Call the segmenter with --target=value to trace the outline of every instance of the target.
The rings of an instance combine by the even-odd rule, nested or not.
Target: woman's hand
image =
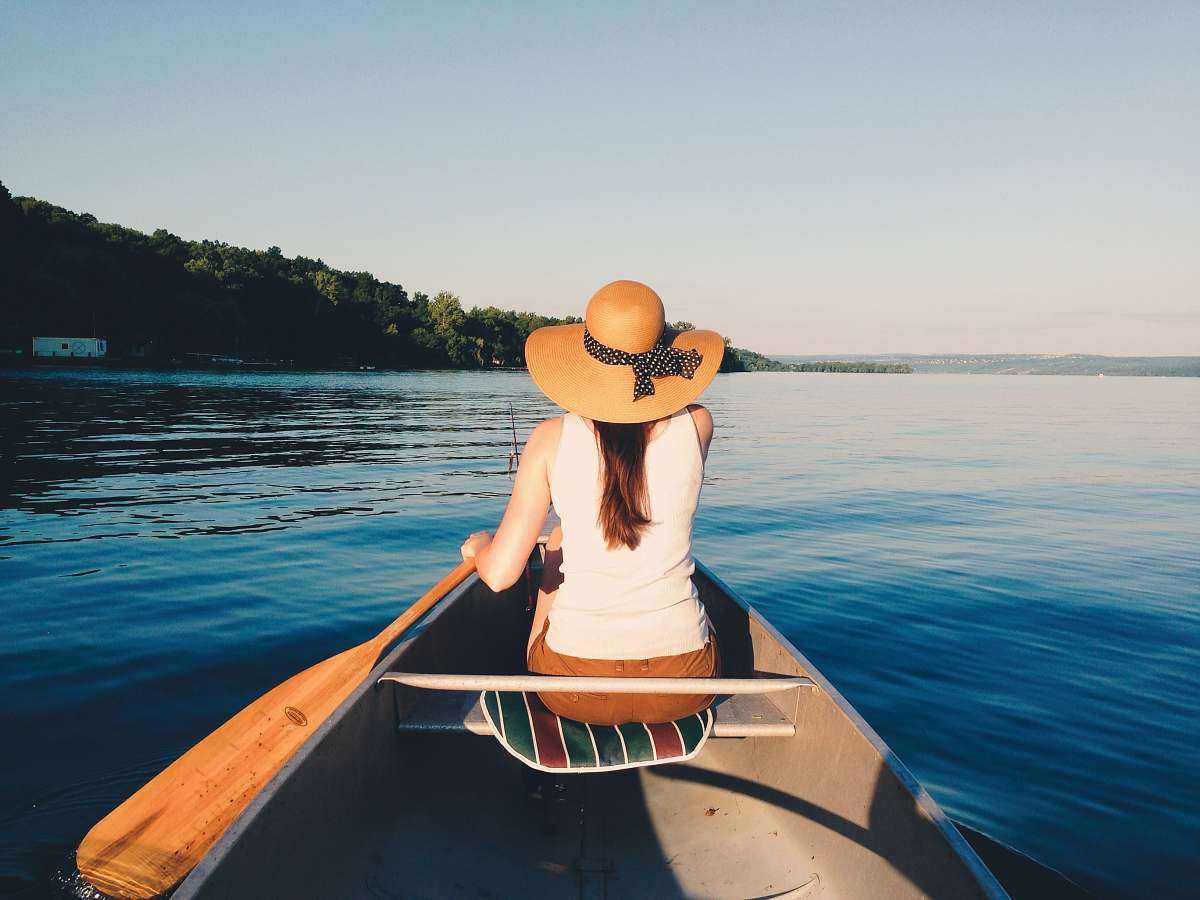
[[[491,532],[485,531],[480,531],[471,534],[465,542],[460,546],[460,551],[464,560],[475,558],[478,553],[490,545],[493,539]]]

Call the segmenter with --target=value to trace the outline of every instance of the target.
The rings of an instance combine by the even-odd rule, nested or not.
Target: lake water
[[[1057,868],[1103,897],[1194,897],[1200,872],[1200,379],[774,374],[721,375],[704,397],[718,423],[696,528],[696,552],[820,666],[952,816]],[[0,697],[5,725],[0,757],[0,894],[42,897],[88,827],[171,759],[257,695],[310,663],[370,637],[454,563],[464,535],[495,524],[506,502],[510,400],[521,435],[554,410],[523,373],[224,374],[48,370],[0,372],[3,472],[0,481]]]

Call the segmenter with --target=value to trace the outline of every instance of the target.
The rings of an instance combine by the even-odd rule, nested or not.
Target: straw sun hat
[[[709,384],[720,367],[724,351],[723,337],[707,329],[682,332],[672,338],[664,334],[665,318],[662,301],[650,287],[636,281],[619,280],[603,286],[588,302],[584,324],[548,326],[535,330],[526,341],[525,354],[528,370],[535,383],[551,400],[568,410],[601,422],[626,423],[647,422],[673,414],[693,402]]]

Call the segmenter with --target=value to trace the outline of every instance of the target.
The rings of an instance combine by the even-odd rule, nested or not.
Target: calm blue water
[[[951,815],[1060,869],[1104,897],[1194,897],[1200,862],[1200,379],[750,374],[719,377],[705,398],[718,422],[697,528],[697,552],[812,658],[869,720]],[[508,494],[509,400],[522,433],[553,410],[522,373],[298,374],[54,372],[0,372],[3,468],[0,478],[0,689],[5,727],[0,749],[0,893],[41,896],[86,829],[160,767],[254,697],[306,665],[371,636],[452,564],[465,534],[495,524]]]

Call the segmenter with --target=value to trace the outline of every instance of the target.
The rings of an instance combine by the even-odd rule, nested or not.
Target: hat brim
[[[678,374],[653,378],[655,393],[634,400],[634,374],[631,366],[607,364],[593,358],[584,347],[584,324],[544,326],[530,334],[525,346],[525,358],[530,375],[543,394],[561,407],[594,420],[617,423],[647,422],[668,416],[691,404],[705,389],[719,370],[724,355],[724,340],[716,331],[692,330],[679,333],[670,345],[681,350],[695,349],[702,355],[702,362],[690,380]]]

